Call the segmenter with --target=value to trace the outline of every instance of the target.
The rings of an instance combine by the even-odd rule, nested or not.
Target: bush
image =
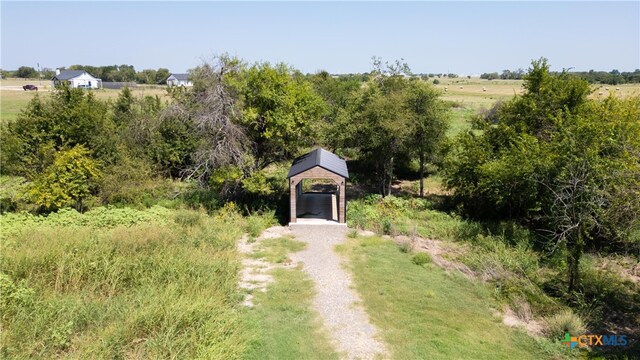
[[[55,157],[54,163],[35,179],[34,183],[28,188],[27,195],[35,204],[51,210],[73,205],[82,212],[82,201],[94,191],[97,186],[97,182],[102,175],[97,161],[89,157],[89,151],[79,144],[72,149],[58,152]]]
[[[116,164],[105,169],[103,178],[100,184],[100,189],[98,195],[102,204],[125,205],[138,205],[149,206],[153,205],[160,199],[165,199],[170,198],[172,191],[174,187],[171,180],[154,177],[153,172],[149,163],[141,159],[125,156]]]
[[[392,221],[388,218],[383,218],[381,224],[382,233],[386,235],[390,235],[392,231],[393,226]]]
[[[425,264],[433,262],[429,254],[422,252],[419,253],[415,254],[412,258],[412,262],[417,265],[421,266]]]
[[[562,339],[567,332],[574,336],[583,334],[586,330],[583,320],[577,315],[570,310],[565,310],[546,319],[546,323],[547,327],[546,332],[547,336],[551,339]]]
[[[434,79],[433,82],[434,85],[436,85],[440,83],[441,82],[437,79]]]

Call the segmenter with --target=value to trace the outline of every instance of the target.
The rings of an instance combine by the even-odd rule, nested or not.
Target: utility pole
[[[41,88],[42,86],[42,82],[41,71],[40,67],[39,62],[37,64],[39,76],[39,84]]]

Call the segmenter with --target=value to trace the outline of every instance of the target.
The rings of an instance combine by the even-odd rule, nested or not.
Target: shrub
[[[381,222],[382,233],[386,235],[392,234],[391,233],[393,225],[392,222],[389,218],[383,218]]]
[[[412,258],[412,262],[417,265],[421,266],[425,264],[433,262],[429,254],[422,252],[419,253],[415,254]]]
[[[437,79],[434,79],[433,82],[434,85],[436,85],[440,83],[441,82]]]
[[[578,335],[583,334],[586,330],[583,320],[577,315],[570,310],[565,310],[546,319],[546,323],[547,327],[546,332],[547,336],[551,339],[560,339],[568,332],[572,335]]]
[[[27,191],[27,196],[36,204],[50,210],[59,208],[71,205],[75,205],[77,209],[82,210],[82,201],[94,191],[97,186],[97,182],[102,176],[98,162],[89,157],[89,151],[83,146],[79,145],[69,150],[58,152],[55,157],[54,163],[45,170],[45,172],[38,176]]]
[[[147,161],[129,156],[123,156],[121,160],[116,164],[105,169],[103,178],[100,184],[100,190],[98,195],[102,204],[133,205],[153,205],[159,199],[170,197],[173,189],[172,182],[167,179],[156,178],[153,173],[151,166]]]

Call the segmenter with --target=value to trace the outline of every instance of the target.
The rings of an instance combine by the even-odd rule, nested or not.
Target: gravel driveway
[[[383,343],[377,340],[378,330],[370,323],[367,315],[360,305],[360,297],[354,289],[350,275],[341,265],[341,259],[334,251],[334,246],[344,241],[348,228],[334,225],[293,225],[291,229],[296,238],[308,244],[305,250],[289,255],[294,262],[303,262],[304,269],[315,282],[316,295],[313,301],[314,308],[322,317],[337,348],[348,359],[371,359],[377,357],[386,357],[386,351]]]

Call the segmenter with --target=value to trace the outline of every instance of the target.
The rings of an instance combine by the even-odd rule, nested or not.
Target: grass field
[[[240,265],[234,243],[246,227],[245,219],[230,213],[210,217],[196,211],[168,209],[156,207],[142,211],[130,209],[98,208],[83,214],[68,209],[43,218],[22,214],[7,214],[0,216],[0,225],[2,229],[0,272],[1,358],[244,358],[258,333],[240,303],[242,295],[237,289],[237,272]]]
[[[36,94],[43,97],[49,97],[51,90],[51,82],[42,80],[41,84],[37,79],[11,79],[0,79],[0,120],[2,123],[16,119],[21,111]],[[165,87],[139,85],[131,90],[134,95],[139,97],[159,95],[162,100],[169,100]],[[121,90],[105,89],[91,90],[97,98],[102,100],[115,99]],[[27,84],[35,84],[39,89],[39,91],[25,91],[20,88]]]
[[[345,245],[340,245],[339,250],[349,258],[356,286],[363,299],[364,305],[373,322],[381,329],[384,338],[395,359],[531,359],[558,358],[562,356],[561,348],[542,342],[537,342],[522,332],[505,327],[500,318],[492,314],[491,307],[496,307],[487,289],[480,284],[472,282],[458,274],[446,272],[434,264],[416,265],[411,259],[411,254],[403,253],[395,243],[377,237],[353,238]]]

